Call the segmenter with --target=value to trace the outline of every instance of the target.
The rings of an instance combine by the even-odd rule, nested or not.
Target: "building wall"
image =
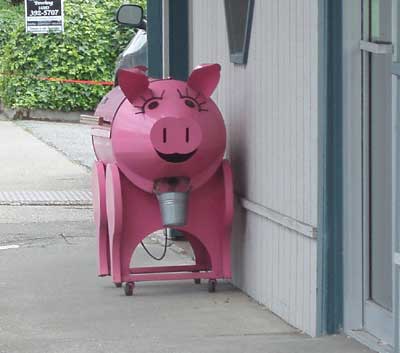
[[[311,335],[316,335],[317,247],[318,177],[318,0],[255,0],[255,4],[248,62],[246,66],[230,64],[223,0],[191,0],[190,13],[191,28],[190,53],[191,65],[216,62],[222,64],[222,78],[214,97],[223,113],[228,131],[228,148],[227,155],[233,166],[235,181],[235,188],[238,198],[233,236],[233,259],[234,283],[250,295],[288,322]]]

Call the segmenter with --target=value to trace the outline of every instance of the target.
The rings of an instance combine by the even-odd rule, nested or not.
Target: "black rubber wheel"
[[[117,288],[121,288],[122,287],[122,283],[114,283],[115,287]]]
[[[127,282],[126,284],[125,282],[124,291],[126,296],[131,296],[133,295],[134,283],[135,282]]]
[[[201,279],[199,278],[195,279],[194,278],[194,283],[197,284],[201,284]]]
[[[212,293],[216,291],[216,287],[217,281],[214,279],[209,279],[208,284],[208,292]]]

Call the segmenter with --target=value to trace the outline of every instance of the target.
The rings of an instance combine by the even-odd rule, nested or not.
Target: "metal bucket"
[[[157,198],[159,202],[163,225],[167,227],[168,226],[183,226],[186,224],[187,216],[188,192],[165,192],[157,194]]]

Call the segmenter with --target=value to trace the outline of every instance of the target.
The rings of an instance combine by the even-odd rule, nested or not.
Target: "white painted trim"
[[[389,311],[377,304],[371,300],[366,300],[365,305],[365,329],[373,335],[380,338],[384,342],[393,345],[393,314]]]
[[[390,345],[384,344],[377,338],[364,330],[351,330],[346,332],[347,335],[354,339],[373,350],[380,353],[394,353],[393,349]]]
[[[393,330],[394,334],[393,341],[394,350],[399,353],[400,349],[400,286],[399,277],[400,255],[400,225],[398,216],[400,209],[400,158],[399,149],[400,145],[399,122],[399,113],[400,109],[399,102],[399,73],[395,71],[392,65],[392,155],[392,238],[393,260],[392,282],[393,284],[392,290],[393,306]],[[392,0],[392,43],[394,43],[394,52],[392,58],[393,62],[398,62],[400,58],[399,51],[399,46],[398,27],[400,20],[400,6],[398,1]]]
[[[361,50],[375,54],[390,54],[390,56],[393,52],[393,44],[391,43],[379,43],[362,40],[360,42],[360,48]]]
[[[305,236],[313,239],[317,239],[317,228],[311,225],[304,223],[289,216],[283,214],[279,212],[242,197],[239,197],[240,203],[244,209],[251,212],[268,219],[284,227],[288,228],[297,232]]]
[[[393,263],[396,265],[400,265],[400,253],[396,252],[393,255]]]
[[[364,295],[363,278],[363,183],[362,160],[363,156],[362,143],[364,135],[362,120],[363,115],[362,104],[363,69],[362,68],[363,52],[359,50],[360,41],[363,37],[362,30],[362,12],[363,0],[343,1],[343,130],[343,258],[344,314],[343,321],[344,331],[347,333],[363,329],[363,299]]]

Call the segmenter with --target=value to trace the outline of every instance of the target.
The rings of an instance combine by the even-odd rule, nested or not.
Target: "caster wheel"
[[[217,281],[214,279],[210,279],[208,282],[208,292],[213,293],[211,292],[215,292],[216,288]]]
[[[131,296],[133,295],[134,283],[135,282],[127,282],[126,284],[125,282],[124,291],[126,296]]]
[[[194,279],[194,283],[196,284],[200,284],[201,283],[201,279],[197,278],[199,279]]]
[[[122,283],[114,283],[115,287],[117,288],[121,288],[122,287]]]

